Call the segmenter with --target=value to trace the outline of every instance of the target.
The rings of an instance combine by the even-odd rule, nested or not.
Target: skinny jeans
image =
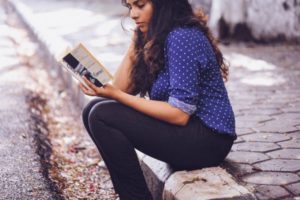
[[[97,98],[89,102],[84,109],[82,114],[84,126],[95,144],[105,163],[110,174],[115,191],[118,193],[121,200],[148,200],[152,199],[151,195],[142,172],[135,149],[136,149],[152,157],[168,163],[176,170],[191,170],[219,165],[225,158],[229,152],[233,144],[234,138],[223,134],[216,133],[203,125],[199,118],[195,117],[191,117],[187,125],[183,126],[173,125],[151,117],[113,100],[102,98]]]

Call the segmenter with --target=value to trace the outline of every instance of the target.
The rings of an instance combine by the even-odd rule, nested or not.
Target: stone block
[[[232,162],[248,164],[253,164],[257,162],[259,162],[270,159],[269,157],[262,153],[250,152],[239,151],[237,152],[230,152],[228,156],[227,157],[228,160]]]
[[[235,151],[241,151],[258,152],[266,152],[278,149],[280,149],[280,146],[274,143],[256,142],[246,142],[244,143],[240,143],[233,145],[232,150]]]
[[[295,195],[296,195],[300,196],[300,182],[292,184],[291,184],[287,186],[286,186],[289,191],[290,191]]]
[[[271,160],[265,161],[254,165],[255,167],[260,169],[264,171],[270,171],[291,172],[295,172],[299,171],[300,167],[300,160],[289,160],[277,159],[273,159]]]
[[[192,5],[194,8],[199,9],[199,8],[204,10],[205,14],[209,15],[210,13],[211,8],[212,0],[189,0],[189,1]]]
[[[255,184],[274,185],[284,185],[295,182],[300,181],[300,177],[296,174],[294,173],[276,172],[256,172],[258,173],[251,174],[244,177],[243,178],[242,180],[245,182]]]
[[[228,174],[225,170],[219,167],[215,167],[211,168],[207,168],[199,170],[189,171],[180,171],[173,174],[166,182],[163,197],[164,200],[192,200],[224,199],[255,199],[252,193],[245,188],[237,184],[234,180],[232,176]]]
[[[272,158],[281,159],[279,158],[284,159],[293,159],[297,160],[296,159],[300,160],[300,150],[300,146],[298,146],[299,149],[284,149],[267,153],[267,155],[271,156]],[[300,164],[299,166],[299,171],[300,169]]]
[[[283,134],[265,133],[253,133],[255,134],[251,134],[243,136],[242,135],[242,139],[248,142],[279,142],[283,141],[288,140],[291,138],[289,135]]]
[[[257,40],[272,40],[280,38],[293,39],[299,40],[300,36],[300,22],[299,18],[300,14],[299,10],[300,6],[296,1],[276,0],[263,0],[265,1],[257,0],[239,0],[235,1],[227,0],[215,0],[212,4],[211,14],[210,23],[209,21],[210,26],[217,35],[222,36],[232,36],[238,37],[241,39],[250,39],[254,38]]]
[[[289,137],[290,136],[294,139],[299,139],[300,140],[300,126],[296,126],[299,128],[299,131],[293,132],[294,133],[289,133]]]
[[[277,199],[282,198],[283,198],[290,195],[290,194],[287,190],[280,186],[279,186],[262,185],[255,188],[257,197],[261,200]]]
[[[287,133],[294,132],[299,130],[300,129],[296,127],[297,121],[286,121],[286,119],[284,119],[285,123],[280,123],[283,121],[281,120],[275,120],[268,122],[263,126],[257,128],[260,132],[264,132],[271,133],[269,132],[278,133]]]
[[[150,190],[154,199],[156,200],[160,200],[162,198],[163,190],[165,182],[172,173],[173,171],[170,166],[166,163],[153,158],[149,156],[137,151],[138,156],[140,160],[141,165],[148,187]]]
[[[300,146],[300,139],[295,139],[291,140],[283,142],[277,143],[283,148],[299,148]]]

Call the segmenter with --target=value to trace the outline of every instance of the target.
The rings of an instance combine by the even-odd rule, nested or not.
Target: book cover
[[[87,87],[88,87],[85,83],[82,78],[84,76],[94,84],[99,87],[100,87],[106,84],[110,81],[111,81],[113,77],[112,76],[109,72],[95,57],[81,42],[79,45],[78,45],[73,49],[69,51],[64,54],[60,61],[61,63],[73,76]]]

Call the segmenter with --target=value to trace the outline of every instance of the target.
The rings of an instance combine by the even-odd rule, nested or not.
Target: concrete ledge
[[[183,171],[175,173],[169,165],[137,151],[138,156],[150,190],[155,200],[165,199],[166,200],[186,200],[209,199],[255,199],[255,197],[245,188],[237,184],[231,176],[224,170],[220,168],[211,168],[187,172]],[[37,40],[43,52],[44,58],[50,74],[53,74],[54,77],[63,79],[63,80],[74,99],[78,103],[81,108],[91,99],[79,91],[76,81],[60,66],[57,60],[61,53],[71,45],[63,39],[48,31],[43,29],[36,21],[33,14],[29,8],[21,2],[17,0],[6,0],[6,8],[17,14],[19,18],[33,35]]]
[[[229,199],[239,199],[250,200],[255,199],[255,196],[242,186],[236,183],[232,176],[223,169],[219,167],[212,167],[199,170],[189,171],[179,171],[172,174],[166,182],[163,195],[164,200],[196,200]]]
[[[138,151],[136,151],[140,160],[141,167],[143,171],[148,186],[151,192],[154,199],[154,200],[158,200],[162,198],[164,186],[165,183],[171,174],[174,172],[172,168],[166,163],[153,158],[149,156]]]

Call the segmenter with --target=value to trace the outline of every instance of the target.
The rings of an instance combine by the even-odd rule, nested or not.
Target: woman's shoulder
[[[177,27],[175,28],[169,32],[168,37],[167,35],[167,39],[170,43],[170,41],[179,40],[183,40],[198,41],[204,39],[205,37],[203,33],[200,29],[201,28],[195,27]]]

